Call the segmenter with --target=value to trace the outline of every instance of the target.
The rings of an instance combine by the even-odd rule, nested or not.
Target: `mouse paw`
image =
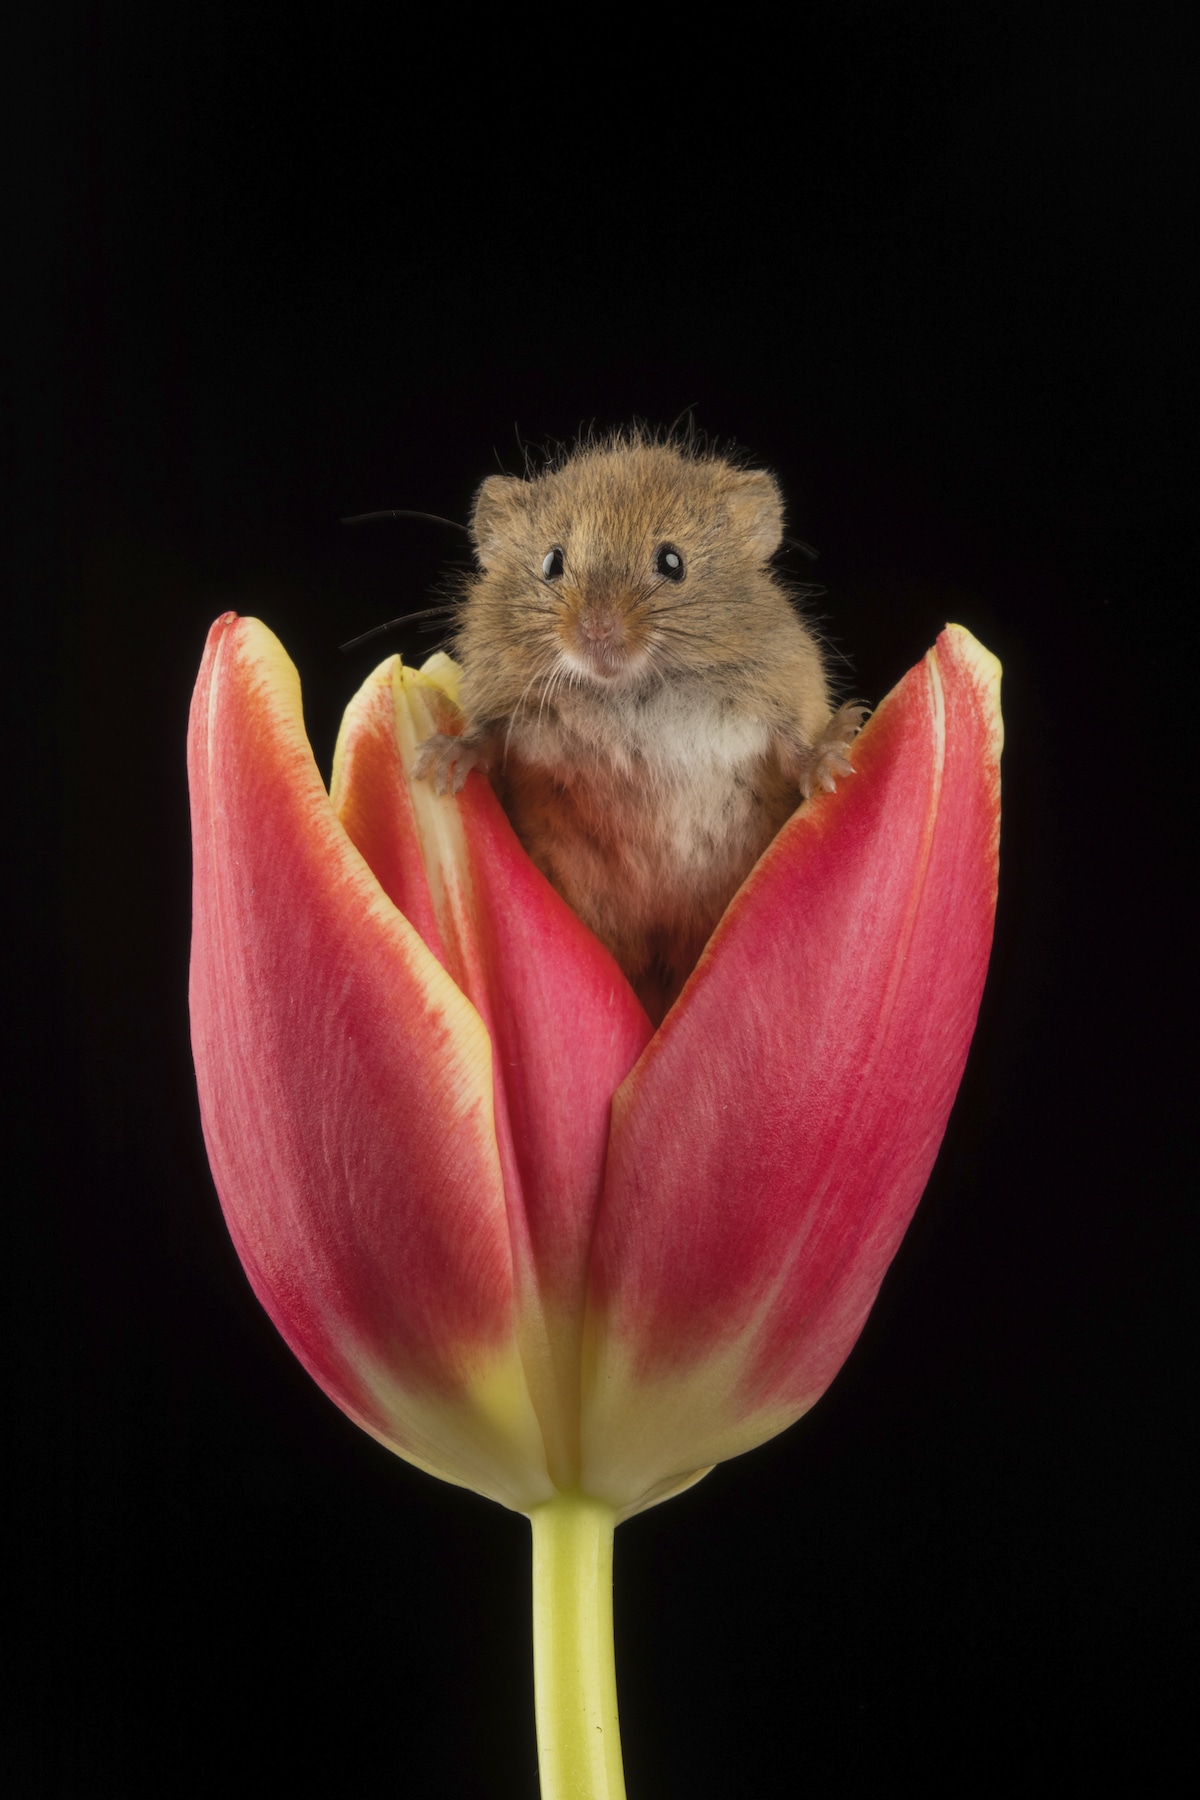
[[[848,754],[851,743],[861,728],[869,709],[859,703],[848,703],[838,708],[820,736],[805,754],[798,772],[798,783],[803,797],[807,800],[818,788],[827,792],[836,792],[836,775],[849,776],[855,772]]]
[[[472,768],[484,766],[486,758],[483,747],[461,736],[438,733],[425,740],[417,749],[414,771],[416,778],[431,780],[436,793],[443,795],[460,792]]]

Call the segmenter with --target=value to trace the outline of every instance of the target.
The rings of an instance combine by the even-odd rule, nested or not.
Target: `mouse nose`
[[[580,622],[581,635],[588,641],[595,644],[606,644],[611,642],[616,634],[616,619],[610,611],[594,610],[585,614]]]
[[[628,671],[636,659],[636,643],[627,612],[620,599],[605,595],[582,600],[573,616],[569,615],[560,622],[559,629],[565,649],[580,672],[603,682],[620,676]]]

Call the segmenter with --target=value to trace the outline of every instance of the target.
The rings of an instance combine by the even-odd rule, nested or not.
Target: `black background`
[[[341,642],[424,599],[462,542],[423,522],[347,531],[340,514],[395,504],[464,518],[478,480],[549,438],[682,412],[779,472],[795,532],[819,547],[825,629],[851,662],[846,687],[876,701],[955,618],[1005,663],[1005,829],[996,952],[975,1048],[938,1168],[862,1340],[828,1396],[801,1425],[618,1533],[616,1611],[623,1738],[632,1800],[798,1790],[808,1794],[1145,1780],[1165,1757],[1178,1701],[1175,1609],[1184,1569],[1181,1384],[1195,1192],[1178,1132],[1186,1102],[1182,885],[1195,563],[1183,555],[1186,188],[1194,150],[1183,61],[1149,10],[850,4],[720,18],[573,13],[433,24],[388,9],[64,8],[45,17],[21,67],[13,270],[29,304],[10,340],[19,424],[5,479],[18,523],[4,699],[18,733],[10,765],[18,1067],[10,1082],[13,1467],[29,1507],[8,1548],[19,1586],[18,1793],[294,1792],[535,1795],[525,1521],[410,1469],[355,1431],[295,1366],[251,1297],[222,1227],[198,1128],[186,1029],[189,858],[183,752],[187,704],[209,622],[228,606],[263,617],[299,664],[316,755],[326,772],[340,709],[375,659],[419,636],[341,656]]]

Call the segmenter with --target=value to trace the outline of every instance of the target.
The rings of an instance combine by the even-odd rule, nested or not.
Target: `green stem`
[[[605,1504],[576,1494],[563,1493],[530,1513],[533,1532],[533,1623],[536,1720],[542,1800],[625,1800],[617,1710],[612,1611],[612,1560],[615,1511]]]

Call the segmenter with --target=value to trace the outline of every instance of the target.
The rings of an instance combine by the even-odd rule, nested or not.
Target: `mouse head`
[[[472,598],[532,645],[544,649],[548,665],[595,686],[632,685],[649,678],[738,661],[761,629],[762,607],[788,604],[766,565],[781,542],[783,522],[780,492],[772,475],[643,438],[624,436],[584,448],[534,479],[492,476],[479,488],[470,526],[481,571]]]

